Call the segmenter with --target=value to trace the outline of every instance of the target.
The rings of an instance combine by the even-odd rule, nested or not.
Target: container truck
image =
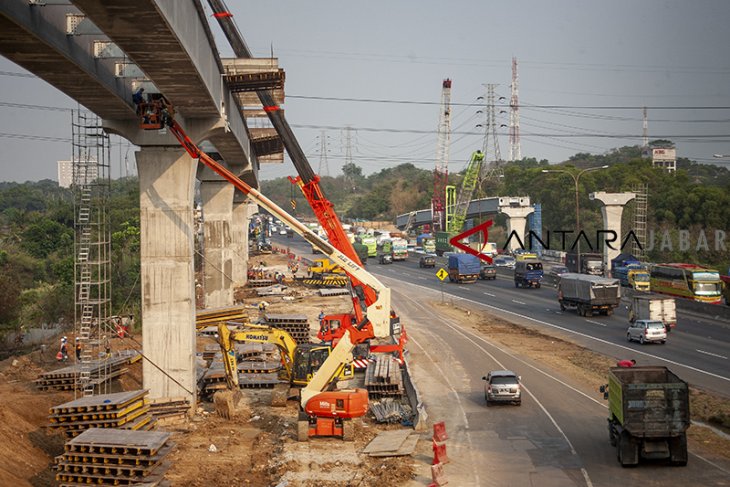
[[[451,282],[466,283],[472,283],[477,281],[481,268],[481,262],[479,258],[470,254],[454,254],[449,256],[448,261],[448,267],[449,279]]]
[[[634,366],[632,367],[616,367],[609,370],[608,385],[600,388],[609,402],[608,432],[610,444],[618,449],[618,460],[623,467],[637,465],[641,459],[669,459],[672,465],[686,466],[688,459],[686,431],[690,425],[689,398],[688,384],[664,366]]]
[[[453,235],[451,232],[435,232],[435,252],[438,256],[442,256],[446,252],[452,252],[453,248],[449,241]]]
[[[676,313],[676,303],[674,298],[656,294],[641,294],[633,296],[631,304],[629,306],[629,321],[632,323],[638,320],[657,320],[663,322],[668,333],[672,328],[676,327],[677,320]]]
[[[580,316],[591,316],[596,313],[611,315],[620,302],[621,290],[620,282],[616,279],[590,275],[573,273],[562,274],[558,283],[558,300],[562,311],[575,307]]]

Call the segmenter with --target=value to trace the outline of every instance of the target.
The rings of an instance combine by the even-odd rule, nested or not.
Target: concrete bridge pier
[[[205,308],[215,308],[233,305],[233,268],[232,229],[234,186],[206,167],[201,169],[200,174],[201,184],[200,189],[202,202],[203,220],[203,238],[204,244],[203,259],[205,304]]]
[[[232,274],[233,288],[243,286],[247,283],[247,276],[249,256],[249,225],[252,215],[258,211],[257,205],[251,201],[241,193],[237,192],[234,194],[231,228],[231,232],[232,240],[231,244],[232,256]]]
[[[525,230],[528,215],[534,212],[534,208],[530,204],[529,197],[499,197],[499,211],[508,216],[508,227],[509,249],[511,251],[519,248],[519,242],[523,242],[526,246],[525,237]]]
[[[596,192],[589,194],[589,199],[601,201],[603,205],[601,209],[604,223],[603,230],[615,232],[616,240],[610,244],[616,249],[609,248],[608,245],[604,245],[604,265],[609,268],[611,260],[617,257],[621,252],[620,248],[622,241],[621,222],[623,209],[626,203],[635,198],[635,193],[614,193]],[[613,234],[608,234],[606,238],[612,238]]]
[[[143,387],[148,390],[151,398],[188,397],[194,412],[196,405],[195,359],[195,329],[194,254],[194,238],[193,203],[197,163],[176,147],[146,147],[136,153],[140,190],[140,239],[143,348],[146,358],[143,362]]]

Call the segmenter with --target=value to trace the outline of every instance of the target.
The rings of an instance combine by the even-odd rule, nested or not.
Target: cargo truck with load
[[[689,398],[688,384],[664,366],[635,366],[633,367],[616,367],[609,370],[608,385],[600,388],[609,402],[608,430],[610,443],[617,448],[617,459],[623,467],[638,465],[640,459],[669,459],[672,465],[685,466],[688,459],[686,431],[690,425]]]
[[[568,308],[576,307],[580,316],[591,316],[595,313],[604,314],[610,316],[619,304],[621,295],[621,286],[617,279],[574,273],[566,273],[561,276],[558,285],[558,298],[561,310],[564,311]]]
[[[408,256],[408,241],[403,238],[394,238],[392,241],[392,257],[394,261],[399,261],[406,260]]]
[[[656,294],[642,294],[633,296],[629,309],[629,321],[632,323],[638,320],[650,320],[661,321],[664,323],[666,331],[670,332],[672,328],[676,327],[677,320],[676,313],[676,303],[674,298]]]
[[[446,252],[451,252],[454,250],[452,245],[450,243],[450,239],[455,235],[450,232],[435,232],[435,252],[438,256],[442,256]]]
[[[604,275],[604,270],[603,255],[599,253],[583,253],[579,254],[574,252],[570,252],[566,254],[566,259],[565,264],[571,272],[602,276]]]
[[[630,287],[638,291],[650,291],[650,276],[648,271],[643,266],[637,265],[628,265],[630,266],[615,267],[612,272],[612,277],[619,279],[621,286]]]
[[[448,269],[449,279],[451,282],[466,283],[473,283],[478,279],[481,268],[481,262],[479,258],[470,254],[451,254],[448,259]]]

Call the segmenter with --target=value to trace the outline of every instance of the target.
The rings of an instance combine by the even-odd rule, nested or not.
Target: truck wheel
[[[564,305],[562,301],[560,303],[560,310],[562,311],[566,311],[566,307]]]
[[[686,466],[688,461],[687,446],[686,433],[684,433],[679,436],[669,439],[670,460],[672,465],[677,466]]]
[[[541,286],[542,285],[538,282],[539,283],[536,283],[535,287],[539,289]]]

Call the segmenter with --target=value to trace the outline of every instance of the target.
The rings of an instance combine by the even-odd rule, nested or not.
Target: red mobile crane
[[[328,390],[344,364],[348,362],[355,346],[374,338],[384,338],[400,333],[400,324],[391,318],[390,290],[345,254],[321,239],[304,225],[198,148],[175,120],[173,108],[162,95],[138,106],[142,120],[139,127],[148,130],[155,130],[167,127],[193,159],[197,159],[282,221],[344,269],[376,298],[363,311],[361,321],[345,330],[337,344],[300,394],[300,410],[298,422],[298,440],[304,441],[311,436],[340,436],[344,439],[352,439],[352,424],[349,419],[363,416],[367,412],[368,394],[366,389]]]
[[[270,91],[263,89],[255,90],[271,123],[281,139],[299,175],[295,178],[289,177],[290,181],[298,186],[312,208],[317,219],[327,235],[329,241],[333,246],[359,265],[363,264],[354,249],[334,209],[333,205],[325,196],[319,183],[320,177],[315,174],[284,115],[275,101]],[[362,284],[358,278],[345,270],[350,278],[353,291],[351,296],[354,310],[354,316],[345,314],[325,316],[321,323],[322,327],[330,331],[323,332],[325,336],[332,337],[328,341],[332,341],[340,338],[345,329],[362,322],[366,308],[376,300],[375,292]],[[252,54],[245,42],[223,0],[208,0],[214,14],[237,58],[251,58]],[[381,346],[375,345],[370,349],[374,352],[397,351],[402,362],[403,356],[403,348],[406,338],[405,327],[394,345]],[[398,320],[397,316],[391,311],[392,319]],[[333,323],[338,323],[340,327],[333,328]]]

